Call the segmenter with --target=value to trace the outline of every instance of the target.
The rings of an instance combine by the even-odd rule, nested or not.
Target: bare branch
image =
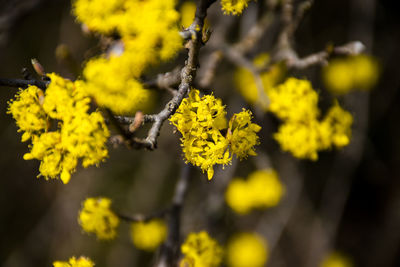
[[[19,79],[12,79],[0,78],[0,86],[16,87],[21,88],[26,88],[30,85],[34,85],[44,90],[45,88],[46,90],[47,86],[49,83],[48,81],[44,81],[33,79],[29,80]]]
[[[315,65],[323,65],[327,64],[327,60],[333,55],[356,55],[362,53],[366,47],[360,42],[358,41],[354,41],[338,47],[333,48],[331,52],[329,51],[324,51],[318,52],[302,58],[293,57],[286,59],[286,66],[289,68],[303,69]]]
[[[222,54],[221,51],[217,50],[218,51],[214,51],[210,56],[209,59],[204,67],[205,71],[201,78],[202,79],[198,82],[201,88],[205,88],[209,87],[211,83],[214,78],[216,71],[217,68],[222,58]]]
[[[275,17],[274,11],[276,4],[277,3],[273,3],[269,5],[269,10],[265,13],[263,15],[259,20],[248,32],[248,33],[241,41],[234,45],[234,48],[241,53],[244,54],[253,48],[269,28]]]

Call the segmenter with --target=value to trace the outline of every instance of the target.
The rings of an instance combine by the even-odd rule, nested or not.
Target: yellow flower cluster
[[[342,254],[337,252],[332,252],[334,253],[329,254],[321,263],[320,267],[352,267],[353,265],[352,261],[347,257]]]
[[[154,219],[148,222],[135,222],[131,224],[131,237],[133,242],[136,247],[143,250],[152,251],[156,249],[166,238],[167,234],[167,227],[164,221],[159,219]]]
[[[189,162],[201,168],[203,172],[207,170],[208,179],[212,179],[214,172],[213,165],[218,164],[226,165],[230,163],[233,158],[228,148],[231,148],[232,154],[236,154],[239,158],[244,158],[248,155],[256,155],[253,146],[259,144],[259,139],[256,133],[260,131],[261,127],[251,122],[251,112],[246,110],[234,115],[230,121],[226,136],[220,131],[227,128],[226,116],[226,112],[221,100],[211,95],[207,95],[200,97],[198,90],[192,89],[189,94],[189,98],[184,99],[176,112],[170,119],[171,123],[182,133],[181,144],[187,162]]]
[[[267,242],[262,237],[257,234],[253,233],[241,233],[231,239],[228,244],[226,253],[228,266],[233,267],[263,267],[268,259],[269,252]]]
[[[269,91],[268,95],[270,99],[270,105],[269,110],[282,120],[291,121],[308,121],[315,118],[319,115],[318,102],[318,94],[313,90],[309,81],[305,80],[299,80],[294,78],[290,78],[284,83],[275,87]]]
[[[101,113],[97,111],[88,114],[90,98],[83,91],[81,87],[81,81],[71,82],[53,73],[48,75],[51,81],[45,93],[35,86],[30,86],[26,89],[19,92],[15,100],[10,102],[8,113],[12,114],[17,124],[23,132],[22,141],[32,140],[31,152],[24,154],[24,160],[37,159],[41,161],[39,171],[46,179],[60,177],[63,183],[68,183],[80,158],[84,167],[97,164],[106,158],[108,154],[106,143],[109,133]]]
[[[252,113],[248,110],[243,109],[239,114],[234,114],[229,123],[227,138],[229,142],[232,153],[237,155],[239,159],[247,158],[248,155],[255,156],[257,155],[254,149],[255,145],[259,144],[259,139],[256,133],[262,130],[260,126],[256,124],[251,122],[252,117]]]
[[[107,198],[88,198],[83,202],[82,209],[79,213],[78,221],[84,231],[88,233],[94,233],[97,237],[99,239],[107,240],[115,238],[116,234],[116,229],[118,226],[120,221],[116,214],[110,209],[111,204],[111,200]]]
[[[233,210],[239,214],[246,214],[255,208],[269,208],[278,205],[285,191],[275,170],[269,169],[265,170],[259,170],[251,173],[246,180],[240,178],[236,178],[231,181],[225,193],[225,198],[227,203]]]
[[[252,1],[250,0],[221,0],[222,10],[223,10],[225,14],[240,15],[243,11],[248,5],[248,2]]]
[[[249,104],[260,106],[263,110],[268,111],[268,101],[263,100],[259,94],[257,86],[255,82],[253,74],[245,68],[240,68],[234,73],[234,78],[235,84],[240,93],[245,99]],[[272,88],[281,82],[282,82],[286,72],[284,64],[277,63],[271,66],[269,70],[264,72],[260,74],[260,76],[265,94],[268,95],[271,89]],[[257,56],[253,61],[253,63],[255,66],[260,68],[266,65],[270,61],[270,57],[268,53],[264,53]]]
[[[210,237],[207,232],[203,231],[198,233],[190,233],[185,241],[181,246],[181,250],[185,257],[181,261],[180,266],[183,267],[219,267],[222,260],[223,254],[223,250],[216,240]]]
[[[354,89],[365,90],[369,90],[377,83],[379,76],[379,67],[376,59],[367,55],[359,55],[345,58],[339,58],[331,60],[327,66],[323,70],[323,80],[326,87],[332,92],[336,94],[345,94]]]
[[[11,113],[16,121],[17,126],[19,127],[19,131],[24,131],[22,138],[22,142],[29,140],[33,136],[39,134],[43,131],[48,127],[47,116],[42,106],[44,97],[44,92],[35,86],[30,86],[24,90],[20,90],[16,96],[16,100],[9,102],[9,108],[8,113]]]
[[[74,257],[70,258],[68,262],[63,262],[59,261],[53,262],[53,267],[92,267],[95,265],[89,258],[83,257],[82,256],[77,259]]]
[[[270,111],[285,122],[273,137],[280,143],[282,150],[291,152],[297,158],[316,160],[318,159],[318,151],[330,149],[334,146],[340,148],[349,144],[351,135],[351,127],[353,120],[352,114],[342,109],[336,101],[322,120],[319,120],[318,95],[313,89],[309,81],[289,78],[286,82],[272,89],[269,94],[271,102],[270,107]]]
[[[148,66],[156,64],[160,60],[170,59],[183,46],[178,27],[179,14],[174,8],[176,0],[149,0],[145,1],[139,0],[75,0],[74,5],[74,13],[79,21],[86,24],[89,29],[105,34],[118,33],[121,38],[121,42],[115,52],[111,51],[108,56],[92,59],[87,63],[83,72],[86,81],[84,87],[87,92],[96,99],[98,104],[109,108],[116,113],[130,113],[151,106],[152,94],[143,87],[138,80]]]

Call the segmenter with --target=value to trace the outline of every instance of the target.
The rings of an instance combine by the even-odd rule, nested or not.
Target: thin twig
[[[12,79],[0,78],[0,86],[4,86],[22,88],[26,88],[31,85],[34,85],[44,90],[45,89],[46,89],[49,83],[48,81],[44,81],[33,79],[29,80],[21,79]]]
[[[293,20],[293,25],[292,27],[294,31],[298,28],[299,25],[307,11],[310,9],[313,4],[314,1],[312,0],[306,0],[304,1],[298,5],[296,14]]]
[[[281,53],[280,56],[275,55],[272,61],[270,61],[267,65],[262,67],[258,69],[258,72],[264,72],[269,70],[272,65],[280,61],[284,61],[288,69],[304,69],[316,65],[326,65],[329,59],[333,56],[350,56],[357,55],[361,53],[365,50],[364,44],[359,41],[352,41],[352,42],[339,46],[332,48],[334,49],[328,47],[326,50],[314,53],[309,55],[302,58],[298,57],[294,50],[290,50],[291,54],[287,53],[287,50],[285,53]]]
[[[273,3],[269,5],[269,10],[265,13],[263,15],[256,24],[252,26],[248,32],[248,33],[240,42],[236,43],[233,47],[238,51],[243,54],[244,54],[251,50],[257,43],[269,28],[269,27],[272,23],[275,17],[274,11],[276,4],[277,3]]]
[[[209,59],[204,67],[205,71],[201,78],[199,82],[200,87],[203,88],[208,88],[211,84],[211,83],[214,78],[216,71],[217,68],[222,58],[222,54],[221,51],[217,50],[212,53],[209,57]]]
[[[303,58],[296,58],[290,57],[286,62],[286,67],[294,69],[304,69],[314,65],[326,65],[329,58],[333,55],[356,55],[362,53],[366,47],[359,41],[355,41],[335,48],[331,52],[327,51],[323,51],[312,54]]]

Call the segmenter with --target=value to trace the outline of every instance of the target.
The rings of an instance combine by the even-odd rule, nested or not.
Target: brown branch
[[[328,60],[331,56],[344,55],[356,55],[361,53],[365,50],[365,46],[361,42],[357,41],[354,41],[338,47],[333,48],[332,51],[328,51],[329,49],[309,55],[303,58],[299,58],[296,56],[289,56],[288,58],[284,59],[288,68],[298,69],[302,69],[307,68],[314,65],[326,65]]]
[[[216,70],[222,58],[222,54],[221,51],[217,50],[212,53],[209,57],[209,59],[206,63],[204,67],[205,71],[201,78],[199,82],[199,86],[202,88],[208,88],[211,84],[215,76]]]
[[[248,32],[248,34],[239,42],[233,46],[238,51],[243,54],[247,53],[250,50],[254,47],[268,29],[275,17],[273,10],[276,7],[273,5],[269,7],[272,10],[267,11],[259,20],[256,24],[252,26]]]
[[[46,89],[49,83],[49,81],[44,81],[33,79],[28,80],[22,79],[12,79],[0,78],[0,86],[4,86],[22,88],[26,88],[30,85],[34,85],[44,90],[45,89]]]

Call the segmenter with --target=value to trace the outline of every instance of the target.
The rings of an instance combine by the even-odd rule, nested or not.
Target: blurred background
[[[210,183],[198,168],[191,170],[192,179],[184,206],[182,222],[182,239],[191,231],[206,230],[223,245],[233,233],[240,231],[256,231],[266,239],[270,246],[268,266],[318,266],[327,253],[338,250],[351,260],[355,266],[400,266],[400,74],[398,65],[400,58],[400,10],[398,1],[382,0],[350,0],[316,1],[302,21],[295,35],[294,47],[301,57],[322,50],[329,44],[340,45],[357,39],[367,46],[366,52],[376,57],[382,69],[377,86],[369,92],[355,91],[339,99],[354,116],[353,138],[351,144],[342,150],[319,153],[319,160],[315,162],[295,159],[290,154],[282,152],[272,136],[280,123],[271,114],[260,114],[255,121],[262,126],[261,144],[257,149],[259,156],[243,161],[234,160],[233,165],[218,170]],[[39,162],[23,160],[22,155],[28,151],[27,143],[20,143],[21,136],[11,116],[7,113],[7,103],[17,92],[16,88],[0,87],[0,94],[0,242],[0,266],[50,266],[54,260],[66,260],[71,256],[86,255],[93,259],[97,266],[150,266],[154,259],[153,254],[136,249],[130,241],[128,224],[121,223],[117,239],[109,242],[99,242],[94,236],[83,233],[77,222],[77,214],[85,197],[102,196],[112,198],[115,209],[127,213],[152,213],[169,205],[183,164],[178,133],[173,134],[173,127],[165,122],[156,151],[130,150],[124,147],[110,148],[109,158],[97,168],[78,169],[67,186],[56,180],[47,181],[37,177]],[[56,72],[67,78],[76,79],[72,71],[55,56],[56,48],[62,43],[70,49],[72,57],[80,64],[99,52],[98,38],[84,34],[71,13],[71,0],[2,0],[0,4],[0,78],[22,78],[21,69],[26,66],[32,73],[31,58],[37,58],[48,72]],[[287,191],[281,203],[276,207],[242,216],[235,214],[224,202],[224,192],[230,179],[237,176],[245,177],[257,168],[272,167],[277,170]],[[224,16],[219,3],[215,3],[209,10],[210,27],[215,30],[211,38],[224,38],[229,44],[241,39],[267,6],[260,0],[251,4],[241,17]],[[210,88],[227,106],[229,117],[248,105],[235,88],[233,76],[236,66],[222,59]],[[326,91],[321,79],[321,67],[315,66],[288,74],[309,79],[320,94],[322,109],[331,97]],[[255,48],[249,52],[249,57],[273,50],[280,27],[278,10],[270,28]],[[171,70],[176,65],[183,65],[183,52],[175,61],[152,70],[152,74]],[[154,112],[164,107],[170,96],[164,92],[159,92],[159,103]],[[204,48],[201,53],[200,64],[205,61],[212,50]]]

